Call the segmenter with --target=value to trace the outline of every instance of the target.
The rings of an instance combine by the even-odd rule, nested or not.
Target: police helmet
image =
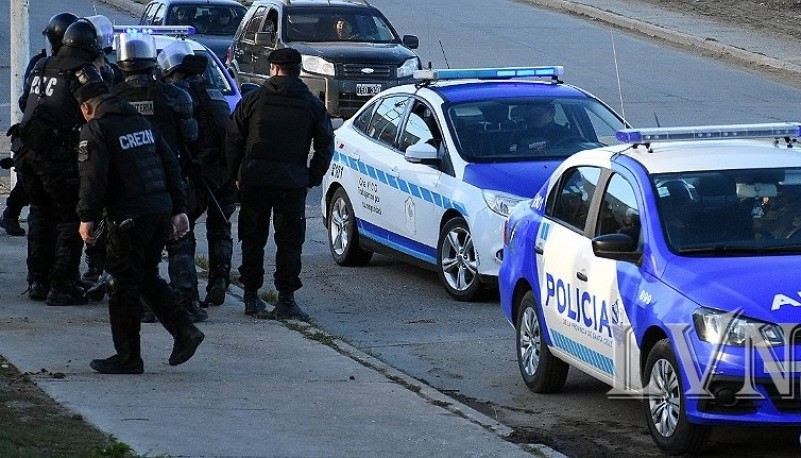
[[[157,56],[157,61],[163,75],[166,77],[179,70],[184,61],[184,58],[189,55],[195,55],[189,44],[182,40],[178,40],[171,43],[164,48]]]
[[[130,73],[140,73],[151,69],[156,66],[157,60],[155,40],[152,35],[144,34],[133,34],[123,33],[117,36],[117,65],[123,72]]]
[[[113,44],[114,36],[113,24],[109,18],[103,15],[96,15],[94,16],[90,16],[83,18],[87,21],[90,22],[95,29],[95,33],[100,41],[101,48],[110,50]]]
[[[66,29],[73,23],[78,20],[78,17],[73,14],[66,12],[54,15],[50,19],[46,27],[43,31],[42,34],[46,36],[54,53],[57,52],[61,45]]]
[[[93,24],[84,18],[77,20],[67,27],[62,40],[62,44],[67,47],[75,48],[84,50],[94,54],[100,54],[103,48],[101,39],[99,37]]]

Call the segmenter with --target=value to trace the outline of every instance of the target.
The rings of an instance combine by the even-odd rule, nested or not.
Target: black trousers
[[[15,219],[18,219],[21,213],[22,209],[30,204],[30,200],[22,182],[24,179],[22,174],[17,174],[17,180],[9,195],[6,200],[6,208],[3,213],[4,217]]]
[[[188,185],[187,194],[189,202],[188,216],[190,221],[190,231],[179,240],[167,242],[169,261],[168,271],[171,285],[176,292],[179,302],[186,303],[196,296],[198,281],[195,264],[196,240],[194,229],[196,220],[206,212],[206,230],[209,258],[209,286],[220,276],[225,280],[226,287],[229,284],[233,246],[231,231],[230,218],[236,208],[237,192],[234,184],[230,182],[219,188],[212,185],[208,189],[202,184],[190,179]],[[210,190],[220,206],[219,210],[212,200],[209,192]]]
[[[141,360],[140,343],[140,297],[146,302],[160,322],[173,337],[177,337],[179,330],[188,326],[191,322],[185,310],[177,306],[174,295],[165,280],[160,278],[158,270],[162,250],[172,231],[170,214],[166,213],[138,217],[133,219],[133,227],[125,231],[117,226],[120,221],[106,221],[107,239],[106,270],[112,277],[109,287],[109,313],[115,350],[123,363],[131,363]]]
[[[76,212],[79,190],[79,178],[76,164],[69,160],[52,160],[30,153],[26,159],[26,170],[22,181],[31,202],[28,237],[28,281],[50,282],[52,286],[56,287],[69,285],[79,281],[79,270],[83,242],[78,231],[80,222]]]
[[[263,285],[264,275],[264,249],[268,238],[271,215],[275,232],[274,238],[276,246],[274,284],[277,291],[287,293],[296,291],[303,286],[300,279],[302,246],[304,242],[306,229],[305,210],[306,188],[288,190],[284,189],[259,187],[242,187],[240,191],[240,210],[238,222],[238,235],[242,245],[242,264],[239,269],[241,282],[246,289],[258,289]]]

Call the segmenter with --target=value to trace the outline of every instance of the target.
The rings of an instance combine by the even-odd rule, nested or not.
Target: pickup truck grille
[[[385,65],[353,64],[343,64],[339,66],[340,74],[349,79],[386,79],[394,76],[395,70],[395,66]],[[362,69],[372,69],[374,72],[367,73],[363,72]]]

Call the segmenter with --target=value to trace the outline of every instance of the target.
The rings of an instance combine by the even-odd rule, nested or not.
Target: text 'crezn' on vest
[[[129,77],[125,81],[114,86],[113,93],[133,105],[141,115],[147,119],[158,133],[178,155],[180,150],[178,129],[174,113],[167,98],[164,93],[164,84],[155,80],[140,78],[133,80]]]

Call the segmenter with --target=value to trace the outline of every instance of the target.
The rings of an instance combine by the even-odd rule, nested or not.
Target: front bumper
[[[301,78],[313,94],[319,96],[324,103],[330,115],[334,117],[348,118],[354,115],[366,102],[371,99],[373,95],[357,95],[357,85],[380,85],[382,90],[411,82],[412,78],[396,79],[385,79],[381,78],[356,80],[339,77],[326,77],[304,73]]]

